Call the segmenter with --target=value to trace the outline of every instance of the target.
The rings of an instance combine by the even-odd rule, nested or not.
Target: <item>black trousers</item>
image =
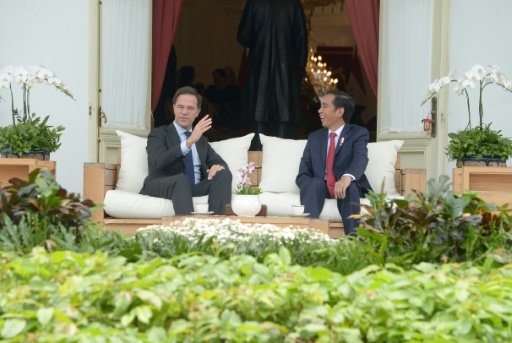
[[[300,199],[306,213],[310,213],[310,217],[315,218],[319,218],[326,200],[324,199],[331,198],[325,180],[318,178],[310,178],[302,183],[300,187]],[[353,218],[349,218],[351,215],[360,213],[360,192],[356,182],[352,182],[347,189],[345,199],[337,199],[337,207],[341,217],[344,227],[345,235],[355,234],[355,230],[359,225],[359,220]]]
[[[191,185],[188,178],[185,174],[181,174],[150,179],[145,181],[144,185],[140,193],[156,197],[165,198],[171,200],[176,214],[189,214],[194,211],[192,197],[208,195],[209,210],[217,214],[225,214],[224,210],[225,204],[231,203],[231,186],[232,176],[229,170],[224,169],[217,172],[214,177],[210,180],[205,179],[194,185]]]

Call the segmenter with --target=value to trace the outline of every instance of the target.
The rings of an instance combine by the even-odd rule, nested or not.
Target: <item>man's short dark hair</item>
[[[195,88],[189,86],[185,86],[180,88],[176,91],[176,92],[173,98],[173,104],[176,104],[177,98],[181,95],[185,94],[189,94],[195,96],[197,100],[197,105],[198,109],[200,109],[202,105],[202,97]]]
[[[351,96],[347,93],[337,89],[332,89],[334,90],[330,90],[325,94],[332,94],[334,97],[333,104],[336,109],[340,108],[344,108],[343,120],[347,123],[349,123],[354,111],[355,107],[354,101]]]

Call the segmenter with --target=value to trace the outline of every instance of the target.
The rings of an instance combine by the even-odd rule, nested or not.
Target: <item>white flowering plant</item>
[[[428,92],[421,104],[422,105],[438,94],[441,89],[450,84],[454,84],[453,89],[458,95],[465,95],[468,112],[468,122],[465,128],[454,133],[449,133],[450,142],[447,148],[447,155],[450,160],[461,160],[467,157],[470,157],[478,161],[488,158],[495,158],[503,161],[512,155],[512,140],[502,136],[501,131],[497,130],[492,130],[489,123],[484,123],[483,118],[484,111],[483,106],[483,92],[486,87],[493,84],[503,88],[506,92],[512,92],[512,82],[497,66],[491,65],[484,67],[481,65],[477,64],[463,74],[463,77],[457,79],[454,72],[433,81],[428,88]],[[479,125],[472,127],[472,121],[470,99],[470,90],[478,88],[479,104]]]
[[[467,128],[471,128],[471,111],[469,91],[477,87],[478,85],[479,93],[479,126],[483,128],[483,91],[488,85],[495,84],[503,88],[505,91],[512,92],[512,81],[496,66],[490,65],[486,68],[481,65],[477,64],[463,74],[463,78],[455,79],[454,72],[433,81],[430,85],[426,96],[422,103],[422,105],[432,98],[434,96],[444,87],[452,83],[455,84],[453,89],[457,94],[462,95],[464,94],[466,98],[468,111],[468,123]]]
[[[251,182],[250,175],[255,171],[256,167],[254,162],[251,162],[241,167],[237,170],[239,178],[235,191],[235,194],[246,195],[257,195],[261,193],[261,189],[258,187],[253,187]]]
[[[15,67],[9,66],[0,70],[0,90],[10,90],[12,125],[0,128],[0,151],[3,155],[10,156],[20,156],[34,151],[47,154],[57,150],[60,146],[60,138],[64,129],[61,125],[53,127],[48,124],[49,115],[43,117],[39,117],[31,111],[30,100],[30,95],[34,86],[38,84],[46,84],[52,86],[69,97],[74,100],[73,95],[63,82],[50,70],[43,66],[34,66],[27,68],[21,66]],[[15,98],[13,90],[13,84],[17,84],[21,87],[22,93],[22,110],[15,106]]]
[[[220,219],[214,218],[207,219],[188,218],[165,225],[153,225],[137,229],[135,239],[141,250],[147,252],[151,251],[163,257],[172,257],[185,253],[202,253],[225,257],[235,255],[248,255],[263,258],[269,254],[278,252],[281,247],[289,249],[296,263],[309,264],[316,264],[319,258],[319,251],[326,253],[326,249],[331,249],[330,253],[335,256],[340,252],[335,249],[340,245],[352,246],[354,242],[342,242],[332,239],[328,235],[310,228],[298,227],[280,227],[270,224],[246,224],[236,220],[232,220],[228,218]]]

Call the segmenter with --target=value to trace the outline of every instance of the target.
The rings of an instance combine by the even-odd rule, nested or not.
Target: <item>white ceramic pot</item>
[[[232,197],[231,207],[233,212],[237,215],[247,217],[254,217],[260,212],[261,208],[261,204],[259,199],[259,195],[247,195],[233,194]]]

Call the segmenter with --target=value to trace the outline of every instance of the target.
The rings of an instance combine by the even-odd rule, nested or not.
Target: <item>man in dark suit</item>
[[[306,212],[310,213],[311,217],[318,218],[323,208],[326,198],[337,199],[337,206],[343,222],[345,234],[354,234],[359,223],[357,219],[349,217],[360,212],[360,197],[371,188],[364,172],[368,162],[368,154],[367,145],[369,138],[369,134],[366,128],[355,125],[348,124],[354,110],[354,102],[348,94],[338,90],[331,90],[322,99],[319,114],[323,128],[310,134],[300,163],[299,172],[296,178],[296,183],[300,189],[300,198]]]
[[[192,130],[193,123],[200,113],[202,97],[194,88],[187,86],[177,90],[173,99],[173,105],[175,120],[169,125],[156,128],[149,134],[147,148],[149,173],[140,192],[142,194],[169,199],[173,202],[174,209],[176,214],[188,214],[193,211],[192,196],[209,195],[209,210],[217,214],[224,214],[224,205],[231,202],[231,184],[232,176],[225,162],[212,148],[203,134],[212,127],[212,119],[207,115],[200,119]]]

